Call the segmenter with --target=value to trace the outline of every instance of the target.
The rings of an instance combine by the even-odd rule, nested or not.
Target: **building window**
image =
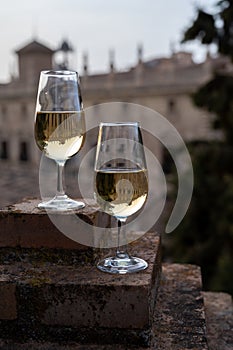
[[[2,116],[7,115],[7,107],[4,105],[2,105],[1,108],[1,114],[4,115]]]
[[[8,145],[6,141],[2,141],[1,143],[1,147],[0,158],[3,159],[8,159]]]
[[[19,152],[19,157],[20,161],[28,161],[29,157],[28,156],[28,146],[26,142],[22,142],[20,143]]]
[[[163,149],[162,160],[162,166],[163,170],[166,175],[171,174],[173,173],[174,169],[174,161],[169,151],[164,147]]]
[[[176,108],[176,103],[174,99],[169,99],[168,102],[168,112],[170,113],[174,113]]]

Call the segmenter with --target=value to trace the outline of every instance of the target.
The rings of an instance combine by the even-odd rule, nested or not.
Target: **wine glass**
[[[35,116],[35,140],[40,150],[44,152],[45,156],[54,160],[57,165],[57,191],[55,197],[47,202],[43,202],[38,205],[39,208],[51,210],[61,210],[80,209],[86,205],[82,202],[73,200],[66,195],[63,186],[63,172],[66,161],[79,151],[84,141],[85,131],[85,122],[78,76],[77,72],[64,70],[59,71],[42,71],[40,75]]]
[[[118,225],[118,232],[117,247],[115,256],[108,257],[100,261],[96,266],[102,271],[117,274],[123,274],[136,272],[144,269],[149,265],[143,259],[136,257],[130,256],[127,250],[125,226],[127,218],[134,214],[142,208],[147,198],[148,192],[148,180],[145,156],[144,152],[140,128],[138,122],[122,123],[100,123],[99,130],[97,148],[96,152],[94,194],[100,209],[116,218]]]

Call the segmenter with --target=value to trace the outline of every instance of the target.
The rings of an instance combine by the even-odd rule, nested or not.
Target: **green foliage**
[[[220,6],[220,11],[219,15],[221,20],[222,20],[222,27],[220,27],[219,32],[219,43],[218,47],[219,53],[230,56],[233,61],[233,42],[232,44],[233,36],[233,1],[231,0],[223,0],[218,3],[219,8]]]
[[[173,243],[166,252],[167,255],[172,256],[175,261],[198,264],[202,269],[204,289],[219,290],[233,293],[232,275],[233,257],[232,251],[233,243],[233,168],[232,160],[233,158],[233,149],[220,143],[202,143],[198,145],[189,145],[189,148],[193,162],[195,181],[193,196],[191,204],[187,214],[182,222],[173,234]]]
[[[233,101],[231,97],[233,96],[233,76],[229,76],[217,74],[210,82],[208,82],[205,86],[201,87],[193,97],[194,102],[197,106],[202,107],[206,109],[210,112],[215,113],[215,117],[213,120],[213,126],[216,130],[216,128],[221,129],[225,135],[226,141],[229,145],[233,145]]]
[[[215,21],[212,15],[209,14],[199,9],[197,17],[192,26],[185,32],[184,37],[182,42],[198,39],[199,40],[204,44],[208,44],[215,43],[218,39],[218,33],[215,27]]]
[[[190,28],[185,31],[184,36],[182,42],[192,41],[197,39],[203,44],[217,44],[218,52],[222,54],[227,55],[233,60],[233,0],[221,0],[216,5],[216,14],[210,14],[200,9],[197,10],[197,14],[196,18],[192,24]]]
[[[216,141],[207,143],[189,144],[190,153],[192,158],[194,173],[194,190],[191,205],[184,219],[174,233],[172,243],[168,244],[167,255],[180,262],[194,263],[201,266],[204,288],[212,290],[225,291],[233,294],[232,272],[233,260],[233,141],[233,75],[213,72],[213,79],[197,91],[193,96],[193,100],[196,105],[207,110],[215,115],[212,126],[222,130],[224,137],[221,143]],[[199,9],[195,20],[189,29],[185,31],[183,42],[197,39],[203,44],[216,44],[219,53],[229,56],[233,62],[233,0],[221,0],[216,5],[216,14],[209,14]]]
[[[184,34],[183,42],[198,39],[203,44],[216,44],[219,53],[229,56],[233,61],[233,0],[221,0],[216,5],[216,14],[209,14],[199,9],[196,19],[191,26]],[[213,127],[221,129],[225,135],[226,141],[229,145],[233,145],[233,104],[232,100],[233,92],[233,76],[231,75],[216,72],[212,80],[201,88],[199,90],[194,96],[194,103],[198,106],[206,109],[211,112],[215,113],[215,118],[213,121]]]

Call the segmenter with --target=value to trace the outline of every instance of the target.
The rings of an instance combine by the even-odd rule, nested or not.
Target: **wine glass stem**
[[[124,259],[129,257],[129,255],[127,251],[126,234],[126,229],[125,225],[126,219],[117,219],[118,223],[118,244],[116,254],[117,258]],[[122,244],[121,246],[121,242],[124,242],[123,246]]]
[[[56,196],[60,197],[65,196],[65,192],[63,188],[63,173],[65,162],[57,162],[57,191]]]

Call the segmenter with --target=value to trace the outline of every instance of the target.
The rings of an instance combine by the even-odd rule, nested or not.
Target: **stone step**
[[[205,307],[206,319],[207,333],[209,348],[211,350],[233,350],[233,309],[232,296],[226,293],[218,292],[203,292],[204,301]]]
[[[168,350],[184,350],[188,349],[203,350],[207,350],[206,326],[205,317],[203,297],[201,292],[202,286],[201,272],[198,266],[186,264],[163,264],[162,276],[158,293],[156,308],[154,316],[153,329],[153,341],[151,345],[151,349]]]
[[[76,242],[61,233],[50,221],[46,212],[37,209],[38,199],[28,199],[20,203],[16,204],[0,211],[0,350],[54,350],[95,350],[124,350],[136,349],[165,350],[208,349],[207,340],[209,345],[209,350],[229,350],[233,348],[232,329],[233,322],[231,297],[223,293],[202,293],[201,275],[199,267],[191,265],[171,264],[163,264],[161,279],[161,249],[160,238],[153,233],[148,233],[129,245],[129,249],[132,254],[144,258],[149,264],[147,270],[131,275],[111,275],[103,273],[96,269],[96,261],[110,250],[91,248]],[[108,216],[102,214],[94,207],[85,206],[86,208],[74,214],[85,222],[94,226],[108,227],[110,223]]]
[[[41,200],[33,198],[27,198],[19,203],[14,204],[0,210],[0,225],[1,229],[0,234],[0,247],[9,247],[13,248],[18,247],[24,248],[67,249],[77,250],[81,251],[90,250],[88,246],[79,243],[63,234],[53,223],[45,210],[38,209],[38,204]],[[107,227],[109,223],[109,217],[105,214],[101,214],[96,207],[86,205],[83,209],[76,211],[75,214],[78,218],[90,225],[98,225],[100,220],[103,227]],[[51,216],[64,218],[65,215],[70,216],[75,215],[72,211],[65,214],[51,214]]]
[[[59,332],[49,341],[43,341],[29,340],[22,343],[12,340],[2,340],[0,350],[27,350],[31,349],[36,350],[115,350],[145,349],[156,350],[185,350],[189,349],[202,350],[207,350],[206,328],[204,306],[201,290],[201,276],[199,267],[191,265],[171,264],[163,264],[162,276],[153,317],[152,332],[152,337],[150,345],[140,345],[140,342],[132,344],[128,338],[128,344],[120,344],[122,335],[116,331],[113,344],[96,344],[96,339],[91,343],[86,344],[66,339],[58,339]],[[121,314],[122,319],[126,314]],[[107,340],[103,338],[103,343]]]
[[[62,262],[62,255],[56,263],[39,259],[35,249],[27,256],[21,261],[7,260],[0,265],[0,322],[1,336],[15,341],[33,339],[51,341],[55,339],[62,340],[67,339],[83,343],[87,342],[108,343],[113,343],[117,342],[147,345],[149,344],[153,312],[160,275],[161,264],[160,259],[160,238],[154,234],[148,233],[137,242],[131,245],[129,249],[148,262],[148,267],[145,271],[127,275],[112,275],[101,272],[92,264],[80,264],[79,260],[74,264],[67,263],[66,259]]]

